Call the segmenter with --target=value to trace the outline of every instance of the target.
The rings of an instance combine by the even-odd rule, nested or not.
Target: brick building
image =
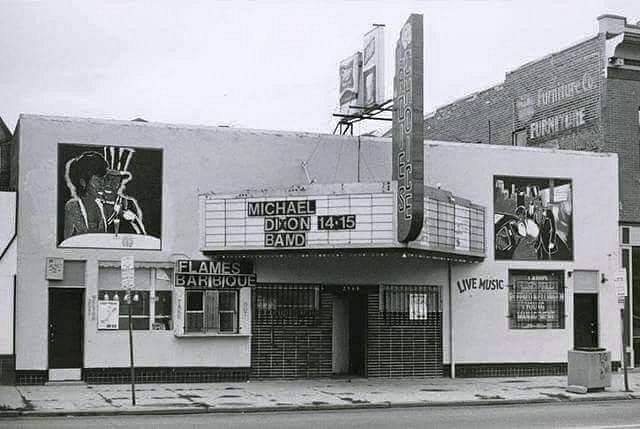
[[[628,24],[626,18],[613,15],[603,15],[598,18],[599,33],[565,49],[525,64],[507,73],[502,83],[439,108],[425,117],[425,138],[473,143],[556,148],[562,149],[599,152],[613,152],[619,155],[619,183],[620,197],[619,218],[621,247],[620,262],[626,268],[629,287],[630,305],[629,330],[633,332],[633,343],[636,365],[640,364],[640,26]]]

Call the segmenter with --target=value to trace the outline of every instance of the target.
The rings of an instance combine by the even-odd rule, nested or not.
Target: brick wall
[[[604,88],[601,71],[604,66],[604,40],[601,35],[523,66],[507,74],[504,83],[442,107],[425,120],[425,135],[427,139],[510,145],[512,141],[512,133],[517,130],[526,130],[527,145],[559,147],[565,149],[590,150],[600,150],[602,145],[600,102]]]
[[[379,310],[379,294],[368,294],[367,376],[372,377],[405,377],[409,376],[426,377],[443,377],[442,353],[442,313],[431,313],[428,320],[422,321],[414,325],[400,325],[386,324]]]
[[[307,378],[332,376],[332,295],[327,292],[320,292],[320,312],[318,321],[314,323],[286,324],[276,324],[255,317],[252,328],[251,373],[251,378]]]
[[[432,117],[425,120],[425,139],[476,143],[510,144],[512,127],[512,105],[510,92],[502,84],[438,109]]]
[[[640,98],[640,72],[626,71],[618,71],[610,68],[606,86],[606,101],[603,105],[604,136],[606,143],[605,150],[619,153],[619,165],[621,212],[621,221],[634,222],[640,221],[640,132],[639,118]]]

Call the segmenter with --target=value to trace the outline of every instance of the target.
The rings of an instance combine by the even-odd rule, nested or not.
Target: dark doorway
[[[574,348],[585,347],[598,347],[598,294],[591,294],[582,293],[578,294],[574,294]]]
[[[349,295],[349,370],[350,374],[361,376],[365,376],[366,360],[367,320],[367,295],[362,293],[357,293]]]
[[[333,305],[333,373],[339,375],[366,376],[367,319],[367,295],[357,287],[345,287],[334,294]]]
[[[83,311],[84,289],[76,288],[49,288],[49,368],[82,368],[83,362]]]

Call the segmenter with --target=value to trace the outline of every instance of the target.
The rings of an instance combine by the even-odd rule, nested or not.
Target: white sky
[[[386,24],[386,69],[387,96],[392,94],[393,52],[400,28],[411,12],[425,14],[425,113],[460,97],[502,81],[506,71],[596,34],[596,17],[607,12],[626,16],[631,24],[640,20],[640,0],[388,1],[192,1],[132,1],[122,0],[34,1],[0,0],[0,115],[12,131],[20,112],[129,120],[139,116],[154,122],[212,125],[230,125],[234,127],[308,131],[331,133],[337,121],[330,114],[337,109],[338,61],[362,49],[362,37],[374,23]],[[386,128],[386,123],[377,122],[373,127]]]

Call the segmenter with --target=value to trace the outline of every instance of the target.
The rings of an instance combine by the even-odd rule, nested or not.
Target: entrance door
[[[598,294],[593,294],[582,293],[578,294],[574,294],[574,347],[598,347]]]
[[[73,368],[82,369],[83,361],[83,311],[84,289],[78,288],[49,288],[49,337],[48,357],[50,369]]]
[[[367,295],[360,292],[359,288],[345,287],[343,291],[337,292],[333,298],[333,374],[366,376],[367,311]]]

